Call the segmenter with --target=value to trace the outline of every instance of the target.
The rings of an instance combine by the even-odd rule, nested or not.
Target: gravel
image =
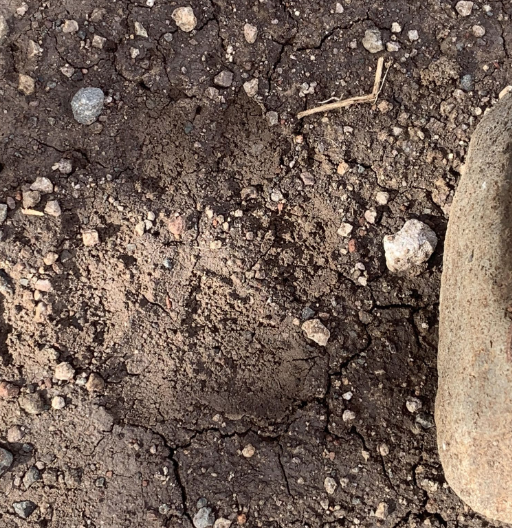
[[[472,75],[470,74],[466,74],[461,78],[460,85],[462,89],[463,90],[467,92],[474,90],[474,79]]]
[[[457,3],[455,7],[456,10],[461,16],[466,17],[471,15],[474,3],[471,1],[462,0],[458,2]]]
[[[62,362],[56,366],[54,374],[54,378],[58,380],[64,381],[68,381],[72,380],[75,374],[75,370],[70,363],[66,362]]]
[[[59,202],[55,200],[52,200],[47,203],[44,210],[45,214],[46,214],[53,217],[60,217],[62,213],[62,211]]]
[[[305,321],[302,325],[302,329],[308,338],[315,342],[321,346],[326,346],[327,343],[330,337],[330,333],[328,329],[322,324],[320,320],[316,319],[310,319],[312,320]]]
[[[243,85],[244,91],[245,91],[248,97],[254,97],[258,94],[259,81],[256,77],[248,82],[247,80]]]
[[[19,397],[18,402],[21,408],[26,412],[33,415],[39,414],[43,412],[46,408],[43,398],[39,392],[36,392],[32,394],[24,394]]]
[[[244,26],[244,36],[247,43],[252,44],[256,41],[258,34],[258,28],[252,24],[246,23]]]
[[[437,245],[437,237],[435,233],[429,226],[418,220],[413,219],[406,222],[401,230],[394,235],[389,235],[385,236],[383,241],[387,268],[393,272],[401,272],[406,271],[427,261],[434,251]]]
[[[51,405],[53,409],[58,410],[62,409],[65,407],[66,403],[64,397],[60,396],[56,396],[52,398]]]
[[[250,458],[253,456],[254,456],[256,450],[252,444],[249,444],[245,446],[242,451],[242,455],[246,458]]]
[[[176,24],[182,31],[186,32],[190,32],[194,30],[197,24],[197,19],[194,14],[193,9],[189,6],[185,7],[179,7],[173,11],[172,16]]]
[[[3,448],[0,448],[0,476],[4,474],[11,466],[13,462],[14,458],[11,452]]]
[[[327,493],[330,495],[334,494],[335,491],[337,487],[337,484],[335,480],[331,477],[326,477],[324,481],[324,487]]]
[[[54,189],[52,182],[48,178],[44,177],[37,177],[33,184],[29,187],[31,191],[37,191],[43,194],[52,193]]]
[[[0,15],[0,43],[8,34],[9,30],[5,17],[2,15]]]
[[[23,501],[13,503],[13,508],[16,514],[19,518],[25,519],[29,518],[32,513],[37,509],[37,504],[29,500]]]
[[[213,513],[211,508],[207,507],[201,507],[198,511],[193,518],[193,523],[196,528],[206,528],[210,526],[213,526],[215,521],[215,517]]]
[[[231,86],[233,81],[233,73],[227,70],[224,70],[214,77],[214,82],[217,86],[227,88]]]
[[[33,466],[25,473],[25,474],[23,478],[23,483],[25,487],[25,489],[29,489],[34,483],[41,479],[41,475],[40,472],[37,467]]]
[[[382,40],[381,32],[376,29],[365,30],[365,35],[363,39],[362,38],[362,43],[364,48],[371,53],[377,53],[385,49]]]
[[[88,87],[84,88],[81,88],[74,96],[71,102],[72,111],[75,119],[78,122],[85,125],[90,125],[96,121],[102,111],[105,97],[103,91],[99,88]]]
[[[35,206],[39,203],[41,199],[41,194],[37,191],[24,191],[22,195],[22,203],[24,208],[27,209],[31,208]]]

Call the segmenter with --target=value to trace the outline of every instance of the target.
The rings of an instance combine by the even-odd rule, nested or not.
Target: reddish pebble
[[[356,250],[356,240],[354,239],[350,239],[348,245],[348,249],[350,253],[354,253]]]
[[[8,382],[4,381],[0,382],[0,399],[10,399],[15,398],[19,395],[20,389],[16,386]]]
[[[246,523],[247,519],[246,515],[242,513],[237,516],[237,523],[241,525]]]

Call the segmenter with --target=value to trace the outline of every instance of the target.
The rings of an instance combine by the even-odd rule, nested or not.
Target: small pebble
[[[232,72],[227,70],[223,70],[217,75],[216,75],[214,79],[214,83],[218,86],[222,87],[227,88],[231,86],[233,81],[233,74]]]
[[[463,90],[467,92],[474,90],[474,79],[472,75],[468,74],[466,74],[461,78],[460,85],[462,89]]]
[[[38,279],[35,284],[35,289],[39,291],[46,292],[48,292],[52,290],[52,286],[51,282],[47,279]]]
[[[66,406],[65,399],[61,396],[54,396],[51,401],[51,405],[53,409],[58,410],[62,409]]]
[[[331,477],[326,477],[324,481],[324,487],[327,493],[330,495],[334,494],[337,487],[337,484],[335,480]]]
[[[44,211],[44,213],[50,216],[56,217],[60,217],[62,213],[61,208],[58,201],[54,200],[50,200],[46,205]]]
[[[7,218],[8,212],[8,205],[6,204],[0,204],[0,225],[4,223]]]
[[[402,28],[400,24],[396,22],[393,22],[391,26],[391,32],[394,33],[400,33],[402,30]]]
[[[474,25],[472,28],[473,33],[475,37],[480,38],[484,36],[486,32],[485,28],[482,26],[478,25]]]
[[[363,39],[362,38],[362,43],[364,48],[371,53],[377,53],[384,50],[384,46],[382,42],[382,37],[380,31],[376,29],[370,29],[365,31],[365,35]]]
[[[42,194],[52,193],[54,189],[52,182],[48,178],[44,177],[37,177],[35,181],[30,185],[30,190],[39,192]]]
[[[459,14],[460,15],[464,17],[470,16],[471,15],[474,3],[471,1],[461,0],[456,4],[455,8]]]
[[[6,381],[0,381],[0,399],[7,400],[15,398],[19,395],[20,390],[19,387],[13,384]]]
[[[232,526],[232,521],[228,520],[230,519],[223,518],[221,517],[216,520],[214,524],[214,528],[230,528],[231,524]]]
[[[389,193],[383,191],[379,191],[378,193],[377,191],[375,198],[377,203],[382,206],[387,204],[390,196]]]
[[[58,380],[64,381],[68,381],[72,380],[75,374],[75,370],[70,363],[66,362],[62,362],[56,366],[54,374],[54,378]]]
[[[386,50],[389,52],[398,52],[400,49],[400,47],[398,43],[394,42],[389,42],[387,43],[386,44]]]
[[[266,114],[266,118],[269,125],[270,126],[274,126],[278,124],[279,120],[279,115],[277,112],[273,111],[268,111]]]
[[[62,32],[65,33],[74,33],[78,31],[79,27],[78,23],[74,20],[65,20],[64,24],[62,26]]]
[[[148,34],[147,31],[141,23],[135,20],[134,25],[135,35],[144,38],[148,38]]]
[[[414,413],[418,411],[422,408],[422,403],[418,398],[412,397],[407,399],[406,403],[406,407],[409,412]]]
[[[375,517],[376,517],[383,520],[387,519],[388,515],[388,512],[389,508],[387,503],[383,502],[380,502],[375,512]]]
[[[419,39],[419,35],[417,30],[411,30],[409,31],[408,32],[408,37],[411,42],[413,41],[417,41]]]
[[[350,401],[352,399],[353,395],[353,394],[350,390],[342,395],[342,398],[347,401]]]
[[[365,210],[364,216],[367,222],[371,224],[374,224],[376,220],[377,215],[377,211],[373,210],[367,210],[366,212]]]
[[[207,507],[201,507],[198,511],[193,518],[193,523],[195,528],[207,528],[214,525],[215,517],[213,513],[211,508]]]
[[[105,382],[102,377],[98,374],[93,372],[90,375],[86,384],[85,385],[86,389],[90,392],[100,392],[104,390],[105,386]]]
[[[7,441],[11,443],[15,443],[20,441],[23,437],[24,433],[21,427],[17,425],[10,427],[7,431]],[[1,471],[0,469],[0,473],[1,475]],[[1,461],[1,456],[0,459]]]
[[[90,230],[84,230],[82,234],[83,242],[84,246],[93,246],[98,244],[99,242],[99,235],[97,231],[93,229],[88,229]]]
[[[312,340],[321,346],[326,346],[327,343],[330,337],[330,331],[317,319],[310,319],[312,320],[305,321],[302,325],[302,329],[306,335],[308,339]]]
[[[0,448],[0,476],[4,474],[11,466],[13,462],[14,458],[11,452],[6,449],[2,448]]]
[[[33,466],[28,469],[23,478],[23,483],[25,487],[25,489],[29,489],[34,483],[41,479],[41,475],[40,472],[36,466]]]
[[[98,49],[103,49],[107,39],[98,35],[94,35],[92,42],[92,46]]]
[[[18,79],[18,87],[19,91],[20,91],[26,95],[30,95],[34,93],[35,89],[35,80],[31,77],[27,75],[23,74],[19,74]]]
[[[66,174],[66,175],[70,174],[73,170],[72,161],[69,159],[61,159],[59,162],[52,166],[53,171],[54,170],[58,170],[61,174]]]
[[[45,410],[46,406],[44,400],[39,392],[36,392],[32,394],[23,394],[18,398],[18,402],[20,406],[23,410],[29,414],[35,415],[41,413]]]
[[[51,253],[46,254],[43,260],[45,265],[50,266],[54,264],[57,260],[59,255],[53,252],[49,252]]]
[[[335,7],[335,12],[338,14],[342,14],[344,12],[344,8],[342,4],[338,2]]]
[[[338,228],[337,234],[343,237],[348,237],[351,233],[353,229],[352,225],[348,223],[342,223],[339,229]]]
[[[35,206],[40,202],[41,198],[40,193],[37,191],[24,191],[22,194],[22,202],[23,206],[25,209],[29,209]]]
[[[258,28],[252,24],[246,23],[244,26],[244,36],[247,43],[252,44],[256,41],[258,33]]]
[[[380,455],[384,457],[389,455],[389,448],[387,444],[384,443],[379,446],[379,451]]]
[[[433,428],[435,425],[433,418],[429,415],[425,413],[421,413],[416,416],[416,423],[422,427],[422,428],[427,430]]]
[[[6,21],[5,17],[2,15],[0,15],[0,43],[7,36],[9,32],[9,28]]]
[[[86,87],[77,91],[71,102],[72,111],[75,119],[78,122],[85,125],[90,125],[96,121],[103,109],[104,101],[105,97],[103,92],[100,88]]]
[[[37,504],[29,500],[23,501],[13,503],[13,508],[17,516],[23,519],[29,518],[32,513],[37,509]]]
[[[430,227],[418,220],[413,219],[406,222],[400,231],[393,235],[386,235],[383,240],[387,268],[393,272],[400,272],[408,270],[427,261],[434,251],[437,245],[437,237],[434,231]]]
[[[349,410],[345,410],[342,415],[342,419],[344,422],[353,421],[356,417],[355,413],[354,412]]]
[[[259,81],[256,77],[248,82],[247,80],[243,85],[244,91],[245,91],[248,97],[255,97],[258,93]]]
[[[187,6],[188,7],[179,7],[173,11],[172,16],[176,24],[182,31],[186,32],[190,32],[194,30],[197,24],[197,20],[191,7]]]
[[[253,456],[254,456],[256,450],[252,444],[249,444],[245,446],[242,451],[242,455],[246,458],[250,458]]]

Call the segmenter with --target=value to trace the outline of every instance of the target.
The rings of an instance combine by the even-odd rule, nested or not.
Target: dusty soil
[[[175,8],[187,4],[158,0],[149,8],[144,1],[67,0],[48,2],[1,0],[0,10],[9,28],[0,46],[0,202],[10,205],[0,244],[1,332],[0,401],[0,446],[14,454],[14,464],[0,477],[0,526],[5,527],[190,527],[199,507],[207,504],[216,516],[248,527],[495,526],[466,508],[445,483],[436,448],[433,409],[436,386],[437,304],[444,235],[450,204],[471,133],[483,112],[493,104],[511,77],[512,7],[509,2],[476,2],[470,16],[460,17],[452,0],[349,1],[271,0],[250,1],[191,0],[198,27],[190,34],[178,29],[171,15]],[[408,218],[418,218],[434,229],[441,243],[421,274],[398,276],[386,271],[381,238],[398,230]],[[377,58],[360,45],[366,29],[381,29],[383,43],[398,42],[398,52],[383,52],[391,64],[378,102],[297,121],[295,114],[333,96],[347,97],[371,92]],[[74,121],[69,101],[84,86],[101,87],[108,98],[100,119],[88,127]],[[59,201],[61,217],[24,215],[21,196],[39,175],[50,178],[55,189],[32,208],[42,212],[48,199]],[[320,318],[332,333],[325,349],[306,339],[300,324],[310,317]],[[12,504],[30,499],[38,508],[24,521]],[[55,367],[65,361],[76,369],[72,380],[56,380]],[[230,88],[215,86],[214,77],[224,69],[234,73]],[[35,79],[33,94],[18,90],[20,73]],[[88,248],[81,235],[89,228],[98,231],[100,243]],[[255,43],[247,43],[243,29],[247,22],[259,28]],[[258,78],[258,95],[249,98],[242,84]],[[49,279],[52,290],[35,294],[36,280]],[[28,393],[40,396],[33,414],[26,413]],[[62,160],[71,160],[73,172],[64,175],[56,166]],[[348,238],[336,233],[343,222],[354,226]],[[64,20],[76,20],[79,30],[62,32]],[[134,22],[144,25],[148,37],[134,35]],[[65,408],[52,408],[54,396],[64,396]],[[390,194],[387,205],[376,201],[377,191]],[[102,48],[91,45],[94,34],[106,39]],[[97,373],[96,391],[84,382]],[[401,24],[401,33],[390,32],[393,21]],[[39,480],[25,478],[36,466]],[[421,409],[405,404],[418,397]]]

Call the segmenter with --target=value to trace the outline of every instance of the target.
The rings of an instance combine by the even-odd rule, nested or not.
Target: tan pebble
[[[255,447],[251,444],[249,444],[245,446],[242,451],[242,455],[246,458],[250,458],[254,455],[256,451]]]
[[[244,35],[245,39],[249,44],[253,44],[256,41],[258,33],[258,28],[252,24],[246,23],[244,26]]]
[[[74,20],[65,20],[64,24],[62,26],[62,32],[65,33],[74,33],[78,31],[79,29],[78,23]]]
[[[63,381],[69,381],[73,379],[75,372],[75,370],[70,363],[66,362],[62,362],[56,366],[54,374],[55,379]]]
[[[176,24],[182,31],[186,32],[190,32],[194,30],[197,24],[197,19],[194,14],[193,9],[189,6],[176,8],[171,15]]]
[[[14,398],[18,396],[20,391],[19,387],[10,383],[6,381],[1,381],[0,384],[0,399],[9,399]]]
[[[99,374],[95,373],[91,373],[88,380],[86,384],[86,389],[90,392],[99,392],[103,391],[105,387],[105,383],[103,379]]]
[[[18,90],[26,95],[30,95],[34,93],[35,89],[35,80],[31,77],[27,75],[23,74],[19,74],[18,85]]]
[[[46,292],[48,292],[52,290],[52,286],[50,281],[47,279],[40,279],[36,281],[35,285],[35,289],[39,291]]]
[[[93,229],[87,229],[89,230],[84,230],[82,234],[83,240],[83,244],[86,246],[93,246],[98,244],[99,242],[99,235],[97,231]]]
[[[57,260],[58,259],[58,255],[56,253],[52,252],[46,254],[43,260],[45,264],[45,265],[50,266],[54,264]]]
[[[57,200],[52,200],[47,203],[44,210],[45,214],[55,217],[60,217],[62,213],[61,208]]]

